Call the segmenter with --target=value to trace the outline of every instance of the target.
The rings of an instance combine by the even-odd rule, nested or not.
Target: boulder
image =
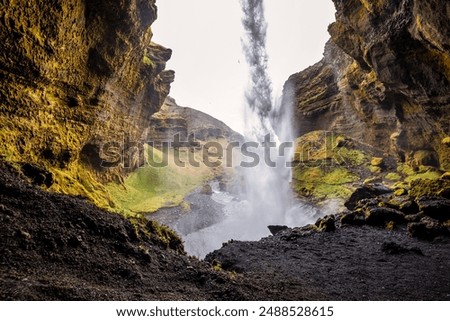
[[[401,204],[399,210],[405,214],[409,215],[410,214],[415,214],[419,212],[419,207],[415,201],[411,200],[410,200]]]
[[[450,180],[446,179],[417,179],[410,183],[410,187],[409,195],[413,197],[421,197],[425,196],[430,197],[441,197],[450,199]]]
[[[418,212],[420,213],[407,215],[406,214],[405,219],[408,222],[420,222],[421,219],[425,217],[425,214],[422,212]]]
[[[374,198],[381,195],[393,193],[393,190],[383,185],[377,184],[373,185],[365,185],[356,189],[350,197],[344,204],[349,210],[354,210],[358,202],[365,199],[369,199]]]
[[[360,226],[366,224],[365,217],[364,213],[360,211],[356,211],[348,213],[347,213],[342,216],[340,220],[341,225],[342,224],[355,225]]]
[[[336,230],[335,221],[336,219],[334,215],[328,215],[323,218],[317,220],[315,224],[319,231],[324,232],[331,232]]]
[[[268,228],[272,235],[275,235],[289,228],[287,227],[289,226],[282,225],[284,226],[278,225],[269,225]]]
[[[398,244],[394,242],[384,242],[381,247],[382,252],[391,255],[406,254],[410,253],[419,255],[423,255],[423,252],[418,248],[417,247],[409,248],[405,246]]]
[[[426,240],[433,240],[438,237],[446,236],[450,236],[449,228],[441,224],[436,220],[429,217],[423,217],[420,222],[414,223],[408,223],[407,228],[408,232],[411,236]]]
[[[446,221],[450,219],[450,200],[443,198],[427,198],[423,197],[418,200],[418,204],[420,209],[425,215],[437,220],[441,222]]]
[[[37,165],[33,164],[26,163],[22,165],[21,170],[23,174],[31,180],[33,184],[41,186],[41,185],[45,185],[48,188],[52,186],[54,181],[53,176],[53,174],[47,170]]]
[[[401,224],[405,222],[405,214],[397,210],[385,207],[376,207],[378,208],[373,208],[369,210],[366,214],[366,220],[367,224],[377,226],[385,226],[387,222],[392,222],[396,224]]]

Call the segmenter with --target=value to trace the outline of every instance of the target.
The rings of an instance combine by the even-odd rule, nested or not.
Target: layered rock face
[[[450,2],[443,0],[406,0],[396,1],[334,0],[337,11],[336,20],[329,28],[331,39],[326,45],[324,57],[319,63],[290,77],[284,88],[284,103],[293,105],[298,136],[314,130],[332,130],[380,148],[404,161],[410,161],[423,165],[431,165],[450,170],[450,111],[450,23]]]
[[[58,0],[54,1],[6,1],[6,5],[2,5],[0,22],[1,96],[1,111],[0,115],[2,126],[0,133],[1,155],[8,160],[36,163],[53,171],[64,170],[76,163],[98,168],[101,144],[106,141],[123,141],[123,136],[134,142],[140,139],[151,117],[164,102],[174,78],[174,72],[164,70],[166,61],[170,58],[172,51],[152,42],[151,24],[156,20],[157,11],[154,0],[142,1],[82,0]]]
[[[180,140],[188,140],[193,142],[197,140],[206,141],[216,140],[221,138],[225,138],[230,141],[240,141],[242,137],[225,124],[211,116],[200,111],[187,107],[180,107],[173,98],[168,97],[165,101],[159,112],[155,113],[151,118],[148,129],[149,131],[148,135],[154,143],[172,142],[178,133]]]

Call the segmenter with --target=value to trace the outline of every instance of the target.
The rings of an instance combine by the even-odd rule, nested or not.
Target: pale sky
[[[241,38],[243,31],[241,20],[242,15],[238,0],[157,0],[158,18],[152,27],[154,34],[153,41],[173,50],[172,58],[166,68],[175,70],[176,76],[170,94],[180,105],[194,108],[203,111],[224,122],[233,129],[242,133],[244,128],[244,108],[243,97],[248,75],[245,59],[241,52]],[[329,37],[327,26],[334,21],[335,8],[331,0],[265,0],[266,18],[268,25],[267,49],[269,57],[269,72],[272,78],[275,96],[280,93],[283,85],[290,75],[302,70],[319,61],[322,57],[324,46]]]

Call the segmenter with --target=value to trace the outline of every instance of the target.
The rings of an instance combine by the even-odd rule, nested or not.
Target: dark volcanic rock
[[[303,296],[295,290],[300,286],[308,285],[309,289],[320,289],[326,299],[355,300],[445,300],[450,297],[450,244],[447,239],[439,243],[430,243],[411,238],[402,231],[392,231],[366,226],[359,227],[347,226],[342,228],[337,228],[334,233],[301,232],[297,229],[288,229],[274,236],[268,237],[256,242],[236,242],[228,243],[222,248],[208,255],[206,260],[210,262],[217,261],[229,271],[239,271],[245,274],[257,275],[262,273],[273,280],[285,280],[291,283],[285,290],[294,292],[289,299],[295,300]]]
[[[407,227],[408,231],[411,236],[426,240],[433,240],[438,237],[445,236],[450,236],[450,228],[443,225],[436,220],[429,217],[424,217],[417,223],[409,223]]]
[[[317,220],[315,224],[320,232],[331,232],[336,230],[335,221],[336,220],[334,215],[328,215],[323,218]]]
[[[287,228],[288,230],[288,226],[282,225],[284,226],[276,225],[269,225],[268,228],[272,235],[275,235],[282,231],[286,230]]]
[[[419,208],[425,215],[442,222],[445,221],[450,220],[450,200],[443,198],[431,198],[433,199],[425,198],[421,198],[418,200]]]
[[[116,214],[106,212],[80,198],[48,193],[23,182],[0,164],[0,299],[5,300],[220,300],[250,300],[285,299],[282,290],[286,285],[278,280],[240,276],[236,278],[227,273],[213,270],[211,266],[185,255],[181,241],[173,232],[151,221],[141,220],[130,221]],[[320,295],[303,287],[304,298],[319,299]]]
[[[360,226],[366,224],[365,218],[365,214],[361,211],[357,211],[353,212],[347,213],[341,216],[340,223],[342,224],[355,225]]]
[[[397,224],[405,223],[405,215],[401,212],[394,209],[382,207],[378,207],[369,210],[366,215],[366,223],[370,225],[380,226],[384,226],[387,222],[393,222]]]
[[[393,192],[394,191],[382,185],[376,185],[368,186],[370,185],[365,185],[355,190],[355,191],[351,196],[347,202],[345,202],[345,206],[350,210],[352,210],[356,208],[358,202],[362,200],[369,199],[370,201],[377,196],[385,194],[388,194]]]
[[[394,242],[386,242],[382,244],[381,250],[386,253],[392,255],[402,254],[409,253],[409,252],[414,253],[418,255],[423,255],[422,251],[418,248],[417,247],[411,248],[406,247],[401,245]]]
[[[36,165],[30,164],[23,164],[21,168],[22,172],[26,177],[30,178],[33,184],[38,185],[45,185],[46,187],[50,187],[53,183],[53,177],[52,173]]]

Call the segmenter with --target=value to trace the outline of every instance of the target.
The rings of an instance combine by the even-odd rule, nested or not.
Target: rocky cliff
[[[1,158],[21,164],[37,183],[44,183],[57,191],[88,196],[99,205],[107,205],[109,201],[97,185],[97,181],[111,180],[115,171],[105,171],[100,166],[101,161],[99,154],[103,143],[112,141],[123,142],[124,153],[136,142],[144,138],[149,119],[162,105],[170,89],[170,84],[174,79],[174,72],[165,70],[165,63],[171,56],[172,51],[152,42],[151,25],[158,15],[154,0],[142,1],[80,0],[32,1],[7,1],[0,8],[1,109],[0,116],[2,126],[0,130]]]
[[[326,46],[323,59],[315,65],[290,77],[284,88],[284,104],[293,104],[298,137],[313,130],[331,130],[380,148],[400,160],[419,165],[431,165],[446,170],[450,169],[450,27],[450,3],[445,0],[400,0],[396,1],[334,0],[337,12],[335,21],[329,28],[331,38]]]
[[[154,114],[151,118],[149,124],[149,135],[154,143],[160,143],[164,141],[173,141],[175,135],[180,133],[180,139],[187,140],[192,140],[209,141],[224,138],[230,141],[242,139],[241,135],[234,131],[224,123],[205,113],[188,107],[180,107],[173,98],[168,97],[165,101],[159,112]]]

